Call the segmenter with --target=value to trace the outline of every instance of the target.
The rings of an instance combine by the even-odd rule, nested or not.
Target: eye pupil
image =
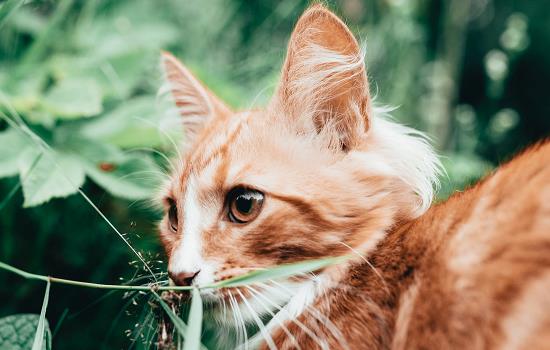
[[[253,203],[253,199],[251,198],[246,198],[245,196],[241,195],[236,198],[236,207],[238,211],[244,214],[248,214],[252,211]]]

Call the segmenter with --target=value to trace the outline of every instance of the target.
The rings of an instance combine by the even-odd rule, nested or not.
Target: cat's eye
[[[178,215],[176,203],[172,200],[169,200],[169,204],[170,206],[168,212],[168,219],[170,227],[172,231],[177,232],[178,226]]]
[[[260,213],[264,199],[264,194],[256,190],[249,189],[242,187],[237,187],[228,193],[228,217],[230,221],[237,223],[246,223],[255,219]]]

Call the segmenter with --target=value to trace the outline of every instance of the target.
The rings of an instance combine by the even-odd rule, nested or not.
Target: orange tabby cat
[[[160,226],[160,236],[169,259],[168,272],[177,285],[207,284],[260,268],[310,259],[354,253],[356,257],[341,265],[326,268],[314,275],[246,287],[203,291],[206,303],[213,304],[213,317],[236,330],[237,341],[242,345],[273,349],[384,349],[550,349],[550,143],[541,143],[519,156],[474,187],[430,208],[440,166],[434,153],[419,133],[390,121],[372,104],[363,58],[359,45],[344,23],[321,5],[312,6],[301,18],[292,34],[279,88],[265,110],[234,112],[198,82],[171,54],[163,54],[163,66],[187,134],[182,168],[175,172],[164,197],[167,214]],[[244,323],[259,324],[260,331],[248,340]],[[264,328],[260,319],[271,318]]]

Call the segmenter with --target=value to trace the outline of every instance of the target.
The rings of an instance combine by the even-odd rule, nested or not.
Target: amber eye
[[[168,218],[171,229],[175,232],[177,232],[178,226],[178,215],[176,203],[172,200],[169,200],[169,204],[170,206],[168,212]]]
[[[243,187],[237,187],[228,193],[228,216],[230,221],[237,223],[246,223],[255,219],[260,213],[264,198],[263,193],[255,190],[247,189]]]

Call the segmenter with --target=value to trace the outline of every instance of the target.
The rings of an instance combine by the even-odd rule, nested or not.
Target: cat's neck
[[[326,344],[330,348],[357,348],[356,344],[346,344],[344,339],[356,339],[358,335],[352,336],[347,332],[362,332],[361,337],[365,344],[372,344],[374,348],[388,348],[394,338],[392,331],[398,317],[400,300],[414,289],[416,272],[426,263],[426,257],[433,255],[431,250],[437,249],[438,242],[445,237],[438,237],[442,231],[433,229],[433,220],[440,210],[439,205],[431,208],[419,218],[396,225],[366,253],[347,266],[321,275],[318,281],[305,285],[291,298],[284,311],[280,311],[270,323],[275,344],[287,344],[288,348],[294,348],[290,342],[294,339],[288,339],[287,332],[282,330],[280,325],[285,323],[289,332],[296,335],[295,337],[301,348],[323,348]],[[431,229],[427,230],[428,225],[432,225]],[[311,334],[323,335],[315,337]],[[304,331],[305,327],[311,332]]]

